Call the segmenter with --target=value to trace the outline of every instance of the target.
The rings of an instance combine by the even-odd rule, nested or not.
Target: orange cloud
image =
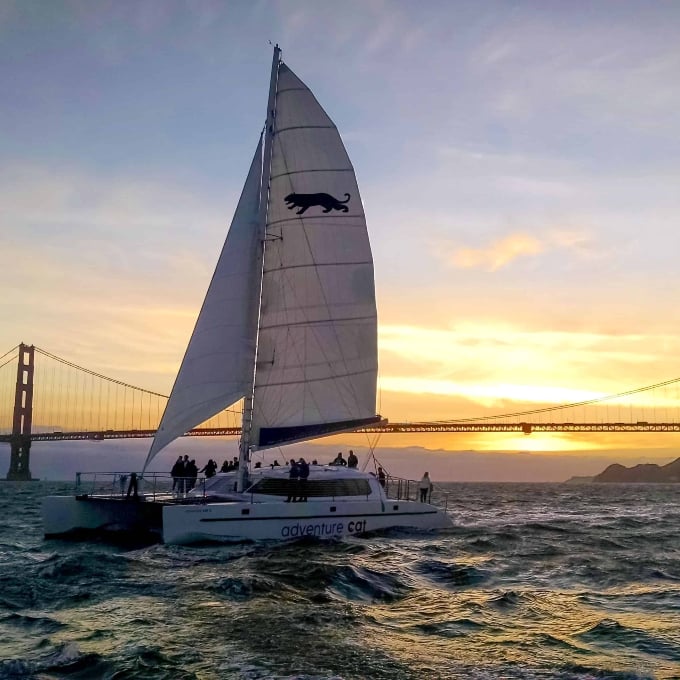
[[[455,250],[448,259],[457,267],[468,268],[482,267],[489,270],[494,271],[504,266],[519,257],[537,255],[545,250],[545,246],[537,239],[526,234],[519,233],[508,236],[484,248],[463,248]]]
[[[589,238],[583,233],[565,230],[553,230],[540,239],[524,232],[513,233],[491,243],[484,247],[476,248],[467,247],[457,248],[448,247],[442,250],[438,245],[437,252],[442,253],[446,262],[460,268],[480,268],[490,271],[495,271],[520,258],[536,256],[552,250],[562,249],[576,252],[580,255],[590,254],[589,247]]]

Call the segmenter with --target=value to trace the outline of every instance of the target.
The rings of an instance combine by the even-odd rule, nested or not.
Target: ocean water
[[[0,483],[0,678],[109,678],[228,679],[293,678],[460,679],[521,678],[597,679],[680,678],[680,486],[647,485],[449,484],[454,529],[436,534],[397,531],[330,543],[204,545],[189,547],[123,544],[104,540],[85,542],[42,539],[40,496],[71,490],[71,485],[55,483]]]

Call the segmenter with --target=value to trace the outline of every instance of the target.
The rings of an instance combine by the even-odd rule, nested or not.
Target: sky
[[[100,373],[164,394],[169,392],[224,239],[264,118],[273,42],[281,44],[284,60],[313,91],[341,132],[358,176],[374,255],[379,319],[379,412],[393,421],[471,418],[595,398],[680,377],[679,320],[680,180],[680,4],[666,2],[458,1],[452,2],[346,1],[62,1],[0,0],[0,354],[24,341]],[[381,445],[449,451],[568,452],[620,459],[669,461],[680,447],[678,435],[456,435],[382,439]]]

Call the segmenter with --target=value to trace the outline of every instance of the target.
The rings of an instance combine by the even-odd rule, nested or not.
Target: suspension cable
[[[90,370],[52,354],[40,348],[35,347],[35,350],[44,355],[50,358],[68,366],[77,369],[95,377],[106,380],[119,385],[163,398],[168,399],[168,396],[149,390],[139,387],[130,384]]]
[[[575,407],[584,406],[606,401],[610,401],[620,397],[628,396],[657,388],[666,386],[680,382],[680,378],[677,378],[655,384],[614,394],[583,401],[536,409],[518,412],[472,418],[431,421],[437,423],[455,423],[476,422],[484,420],[490,420],[536,414],[545,412],[562,410]]]

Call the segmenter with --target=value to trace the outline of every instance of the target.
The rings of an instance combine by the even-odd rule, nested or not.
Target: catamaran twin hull
[[[159,534],[165,543],[185,544],[208,541],[267,540],[287,540],[305,538],[334,539],[392,528],[431,530],[451,527],[452,523],[448,515],[434,506],[422,503],[395,500],[311,501],[304,503],[283,503],[279,501],[256,503],[234,501],[181,503],[160,500],[139,502],[92,496],[68,497],[46,497],[43,502],[46,536],[51,537],[79,531],[112,531]]]
[[[308,480],[309,503],[285,503],[289,469],[267,472],[250,468],[251,452],[357,429],[382,419],[376,412],[378,359],[377,322],[373,261],[364,210],[354,169],[336,126],[311,91],[282,60],[278,46],[274,48],[266,117],[233,219],[144,468],[163,449],[186,432],[243,399],[238,476],[211,481],[212,499],[126,501],[94,497],[50,498],[44,501],[45,533],[51,535],[76,529],[139,528],[160,532],[166,542],[180,543],[212,539],[285,539],[302,537],[333,538],[394,527],[434,529],[450,526],[448,515],[425,503],[389,499],[374,477],[354,470],[338,471],[314,465]],[[212,490],[224,481],[229,489]]]

